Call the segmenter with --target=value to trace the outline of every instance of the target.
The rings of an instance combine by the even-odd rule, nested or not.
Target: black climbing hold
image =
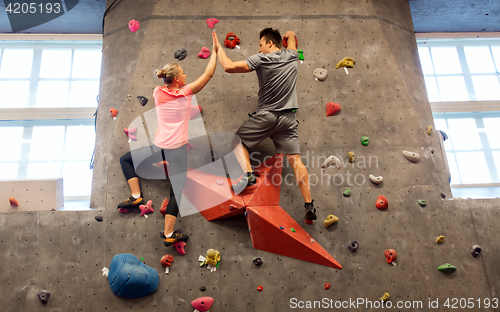
[[[204,287],[203,285],[201,288],[200,286],[200,291],[205,291],[206,289],[205,285]]]
[[[474,245],[472,248],[472,249],[471,253],[473,257],[477,257],[480,253],[481,251],[481,247],[478,245]]]
[[[259,266],[263,264],[263,260],[260,258],[257,258],[253,259],[253,261],[254,265]]]
[[[186,49],[182,48],[178,50],[177,50],[174,55],[174,57],[180,61],[186,58],[187,54],[187,53]]]
[[[41,301],[43,304],[47,304],[48,301],[50,296],[50,292],[44,290],[40,290],[39,292],[38,290],[38,296]]]
[[[442,200],[443,199],[447,198],[445,197],[447,196],[443,193],[441,193]]]
[[[352,240],[349,244],[349,249],[354,252],[358,249],[358,245],[359,246],[357,241],[355,239],[353,242]]]
[[[101,216],[96,216],[95,219],[100,222],[103,221],[103,217]]]
[[[140,96],[137,96],[137,98],[141,105],[144,106],[147,104],[148,100],[146,97],[142,96],[138,95]]]

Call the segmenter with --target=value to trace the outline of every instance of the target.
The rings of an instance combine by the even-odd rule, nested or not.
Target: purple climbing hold
[[[353,242],[352,240],[349,244],[349,249],[353,252],[355,252],[358,248],[359,245],[357,241],[355,239]]]
[[[50,296],[50,292],[49,292],[45,290],[42,290],[38,291],[38,297],[41,301],[43,304],[47,304]]]

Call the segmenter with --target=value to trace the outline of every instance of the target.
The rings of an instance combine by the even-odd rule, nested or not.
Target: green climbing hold
[[[360,140],[362,145],[365,146],[367,146],[369,143],[369,138],[366,136],[362,136]]]
[[[297,110],[298,109],[294,109],[293,112],[295,113]]]
[[[140,260],[144,261],[144,258],[142,257],[141,256]]]
[[[345,191],[344,190],[343,195],[347,197],[351,195],[351,193],[350,189],[349,189]]]
[[[304,60],[303,51],[304,50],[299,50],[301,49],[297,50],[297,51],[299,54],[299,60]]]
[[[295,233],[297,231],[293,228],[290,229],[290,230]]]
[[[423,207],[426,206],[426,201],[424,200],[418,200],[418,204]]]
[[[439,271],[447,273],[454,272],[456,269],[457,268],[452,265],[448,263],[445,264],[438,267],[438,269]]]

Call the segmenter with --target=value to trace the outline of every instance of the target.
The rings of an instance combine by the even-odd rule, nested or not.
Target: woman
[[[120,161],[123,171],[131,190],[131,197],[118,205],[119,210],[144,204],[139,183],[139,177],[136,172],[144,165],[147,167],[154,163],[165,161],[169,163],[169,175],[171,183],[170,192],[170,199],[165,213],[164,245],[168,247],[178,241],[184,241],[188,239],[187,235],[174,231],[174,226],[179,209],[180,200],[187,177],[187,153],[189,112],[192,96],[202,90],[213,76],[216,67],[217,51],[214,30],[212,34],[213,42],[212,54],[204,73],[194,82],[186,85],[186,75],[181,67],[174,63],[167,64],[163,69],[155,71],[156,76],[163,79],[165,85],[156,87],[153,94],[158,118],[158,125],[153,146],[141,148],[127,153],[121,157]],[[134,160],[139,163],[134,169]]]

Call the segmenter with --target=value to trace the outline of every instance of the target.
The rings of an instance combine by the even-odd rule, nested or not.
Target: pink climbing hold
[[[201,106],[197,105],[192,105],[190,111],[189,110],[190,116],[190,120],[191,120],[197,117],[201,114],[202,110]]]
[[[210,55],[210,50],[206,47],[202,47],[201,51],[199,52],[198,57],[205,59],[209,57]]]
[[[118,211],[123,214],[127,213],[128,211],[128,209],[124,208],[119,208]]]
[[[139,29],[140,25],[138,21],[136,20],[130,20],[129,23],[129,28],[131,32],[135,32]]]
[[[182,241],[178,241],[173,244],[173,245],[176,249],[179,254],[184,255],[186,254],[184,249],[186,245],[186,242]]]
[[[214,301],[214,299],[210,297],[201,297],[197,299],[192,301],[191,303],[192,307],[200,312],[207,312],[210,308],[212,305]]]
[[[150,213],[154,212],[153,208],[152,207],[152,200],[149,200],[146,205],[140,205],[139,208],[141,211],[141,217],[148,213]]]
[[[130,139],[134,141],[138,139],[137,138],[135,135],[137,130],[136,126],[135,128],[128,128],[130,129],[124,128],[125,135],[126,133],[127,135]]]
[[[214,25],[220,22],[219,21],[219,20],[215,18],[210,18],[206,20],[206,22],[209,28],[212,29],[213,29]]]
[[[326,102],[326,115],[327,117],[330,116],[337,114],[341,109],[341,108],[340,104],[332,102],[328,102],[327,104]]]

